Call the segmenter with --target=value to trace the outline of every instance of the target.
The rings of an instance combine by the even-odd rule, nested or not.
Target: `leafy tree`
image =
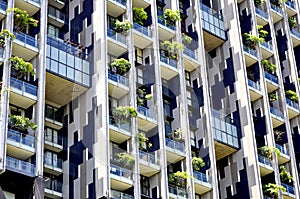
[[[201,168],[202,167],[206,166],[205,165],[205,163],[202,158],[198,157],[193,157],[192,160],[193,169],[197,171],[199,171]]]
[[[115,154],[116,158],[118,158],[118,159],[122,165],[123,164],[126,167],[131,166],[132,166],[132,165],[135,161],[134,157],[131,154],[124,152],[120,153]]]
[[[146,150],[147,152],[147,149],[152,147],[152,143],[150,143],[148,138],[143,135],[145,134],[138,132],[140,133],[137,133],[136,137],[137,137],[139,144],[139,149],[142,150]]]
[[[177,186],[181,186],[181,187],[185,184],[187,179],[189,178],[193,179],[193,177],[189,175],[188,174],[187,172],[183,171],[178,171],[175,173],[170,174],[169,179],[168,178],[169,182],[176,184]]]
[[[265,185],[263,185],[263,192],[267,195],[269,196],[278,198],[279,192],[282,191],[286,191],[286,190],[282,185],[272,184],[274,183],[269,183]]]
[[[129,119],[131,117],[137,117],[138,113],[136,109],[136,108],[128,106],[120,106],[116,108],[113,111],[113,116],[117,119],[122,120],[120,121],[125,121]]]
[[[166,22],[167,24],[171,25],[175,25],[175,23],[177,20],[180,21],[182,20],[180,16],[180,14],[179,10],[175,10],[175,11],[171,9],[165,9],[163,14],[163,18]]]
[[[256,7],[258,7],[265,3],[265,0],[255,0],[255,2],[254,2]]]
[[[186,46],[187,46],[192,42],[192,38],[187,35],[183,33],[182,34],[182,43]]]
[[[15,38],[14,34],[10,33],[11,32],[5,29],[3,30],[1,30],[0,35],[0,47],[3,48],[5,47],[6,43],[7,40],[10,39],[8,40],[13,40]]]
[[[136,92],[137,98],[137,105],[139,106],[143,106],[145,101],[147,100],[151,100],[152,98],[152,94],[147,94],[145,90],[146,89],[139,88],[139,90],[138,88]]]
[[[255,48],[260,42],[263,43],[264,43],[264,39],[250,34],[248,33],[244,33],[243,35],[246,41],[246,44],[249,48],[254,49],[255,49]]]
[[[292,29],[297,27],[297,23],[294,19],[293,17],[288,17],[288,21],[290,29]]]
[[[8,13],[12,11],[13,11],[14,17],[14,24],[17,32],[25,30],[31,26],[36,27],[38,24],[38,20],[34,19],[35,18],[30,17],[26,10],[22,10],[18,8],[11,8],[7,10]]]
[[[295,101],[297,104],[298,102],[298,97],[296,92],[292,90],[289,90],[285,91],[285,96],[289,99]]]
[[[9,121],[12,126],[13,127],[14,127],[19,130],[23,132],[27,131],[29,129],[36,130],[38,126],[35,123],[31,122],[29,118],[25,118],[19,115],[14,115],[10,114],[9,117]]]
[[[262,60],[261,62],[265,69],[266,70],[271,73],[274,73],[276,70],[277,66],[276,65],[271,63],[267,60]]]
[[[259,33],[259,37],[264,39],[268,34],[268,32],[262,28],[264,27],[260,25],[257,25],[257,28]]]
[[[10,63],[13,70],[13,72],[15,72],[17,80],[18,79],[22,78],[27,74],[34,75],[35,73],[32,64],[29,62],[24,61],[23,59],[16,56],[9,58],[8,60]]]
[[[122,76],[127,72],[130,70],[131,66],[130,62],[127,60],[123,58],[118,58],[120,59],[115,59],[109,64],[110,68],[110,71],[113,72],[114,72]]]
[[[174,59],[177,59],[177,54],[178,54],[183,50],[183,46],[179,43],[175,41],[173,42],[171,42],[167,40],[165,41],[160,43],[161,48],[166,52],[167,57]]]
[[[278,156],[280,156],[280,150],[275,147],[271,146],[264,146],[257,149],[259,150],[261,155],[271,160],[273,159],[273,153],[274,153]]]
[[[126,20],[122,22],[118,20],[116,20],[115,25],[115,31],[120,33],[122,32],[126,34],[127,34],[129,30],[133,27],[133,24],[128,20]]]
[[[284,165],[282,165],[279,167],[280,171],[280,177],[282,182],[290,184],[293,183],[293,178],[291,174],[289,174],[291,173],[287,171]]]
[[[148,19],[147,11],[146,13],[144,9],[145,8],[140,8],[134,7],[132,11],[133,11],[133,20],[134,22],[139,24],[142,25],[143,25],[143,22]]]

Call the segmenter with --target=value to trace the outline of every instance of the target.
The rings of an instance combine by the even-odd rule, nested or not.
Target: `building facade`
[[[129,199],[133,198],[174,199],[251,198],[255,199],[272,198],[300,198],[299,181],[300,157],[300,110],[299,106],[300,52],[300,2],[296,0],[255,0],[103,0],[0,0],[0,16],[2,29],[14,33],[15,39],[5,39],[6,43],[1,48],[1,60],[0,168],[0,198],[104,198]],[[38,21],[38,25],[19,29],[17,12],[14,8],[26,10],[29,16]],[[34,73],[20,75],[10,58],[17,56],[33,65]],[[17,123],[19,117],[28,122],[22,126]]]

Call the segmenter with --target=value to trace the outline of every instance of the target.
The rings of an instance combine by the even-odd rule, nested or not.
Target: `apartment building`
[[[70,0],[0,0],[0,12],[1,28],[14,34],[14,40],[0,35],[5,42],[1,49],[1,61],[0,156],[0,198],[64,198],[167,199],[178,199],[247,198],[260,199],[279,198],[287,199],[300,198],[299,181],[300,157],[299,105],[300,45],[300,2],[296,0],[221,0]],[[37,20],[37,26],[18,27],[18,9],[25,10],[29,18]],[[19,76],[20,69],[15,66],[17,57],[32,65],[34,70]]]

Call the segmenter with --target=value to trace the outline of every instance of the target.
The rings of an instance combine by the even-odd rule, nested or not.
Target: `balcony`
[[[62,9],[65,5],[64,0],[49,0],[48,2],[50,3],[48,4],[59,9]]]
[[[154,128],[157,124],[156,117],[156,113],[149,109],[142,106],[138,106],[137,110],[138,112],[138,128],[146,132]]]
[[[260,43],[261,50],[262,54],[262,59],[267,59],[273,55],[273,49],[271,41],[265,41],[264,43]]]
[[[20,8],[22,10],[26,10],[30,17],[31,16],[33,15],[40,10],[40,0],[16,0],[15,3],[15,7]]]
[[[62,136],[58,135],[57,137],[51,136],[46,136],[45,134],[45,149],[48,149],[52,151],[57,152],[57,153],[62,151],[63,150],[62,141]]]
[[[107,10],[107,14],[113,16],[115,18],[116,18],[126,11],[126,6],[127,0],[106,0]]]
[[[110,164],[110,178],[111,188],[113,189],[117,189],[121,191],[123,191],[133,186],[132,171],[112,164]]]
[[[63,184],[62,183],[57,181],[58,180],[49,179],[47,180],[46,180],[44,185],[45,187],[45,196],[51,198],[62,198],[62,188]]]
[[[50,106],[51,105],[46,105],[45,112],[45,125],[57,130],[59,130],[63,127],[62,120],[63,112],[54,107]]]
[[[163,79],[169,80],[178,75],[177,62],[177,60],[170,58],[161,54],[160,55],[160,63],[161,75]]]
[[[35,38],[31,36],[21,32],[14,32],[15,38],[12,43],[13,43],[12,47],[14,55],[22,58],[27,61],[31,60],[32,59],[36,56],[37,56],[39,51],[38,46],[38,40]]]
[[[37,86],[31,84],[21,80],[11,77],[10,80],[10,90],[11,88],[10,97],[10,103],[11,103],[18,106],[23,108],[26,109],[36,103],[37,99]]]
[[[184,159],[185,153],[185,148],[184,143],[180,142],[178,142],[174,140],[167,138],[166,139],[166,148],[167,158],[168,162],[173,163],[175,163],[183,159]]]
[[[7,154],[16,158],[23,160],[27,159],[33,155],[34,155],[35,151],[35,140],[34,136],[28,135],[29,134],[24,134],[18,131],[8,128],[7,135]]]
[[[141,175],[143,175],[149,177],[159,172],[160,171],[160,167],[158,163],[157,154],[157,152],[150,152],[152,153],[145,152],[140,150],[139,153],[139,159],[140,171]]]
[[[245,57],[246,65],[247,67],[253,65],[254,63],[258,61],[257,54],[256,50],[250,48],[245,45],[243,45],[243,49]]]
[[[127,44],[126,37],[125,35],[121,33],[117,33],[113,30],[111,29],[107,29],[108,43],[108,54],[110,54],[116,57],[118,57],[123,54],[127,51]]]
[[[174,37],[175,37],[175,26],[173,25],[167,24],[165,20],[161,18],[163,16],[158,16],[158,27],[159,39],[163,41],[169,40]]]
[[[289,119],[291,119],[295,117],[300,114],[299,107],[298,103],[287,98],[286,97],[286,102],[288,111]]]
[[[297,13],[294,2],[290,1],[292,0],[287,0],[286,2],[285,0],[286,8],[286,9],[288,16],[294,16],[296,13],[297,15]]]
[[[188,194],[186,189],[185,188],[172,185],[169,184],[168,189],[169,187],[169,199],[186,199],[188,198]]]
[[[2,20],[6,15],[7,6],[7,2],[6,2],[2,0],[0,0],[0,20]]]
[[[47,39],[47,44],[46,67],[47,71],[46,78],[46,99],[59,105],[64,105],[71,101],[72,99],[76,98],[86,91],[90,85],[90,67],[89,62],[85,60],[86,56],[84,52],[77,48],[66,43],[62,40],[48,36]]]
[[[205,50],[210,51],[215,48],[223,44],[227,39],[225,30],[224,26],[223,17],[221,13],[214,10],[201,3],[200,10],[201,15],[202,27],[204,31],[204,38]]]
[[[18,159],[13,158],[9,156],[6,156],[6,169],[11,171],[14,172],[31,177],[34,177],[35,175],[35,165],[32,164]]]
[[[275,6],[272,4],[271,3],[271,7],[273,22],[274,24],[281,20],[283,17],[282,12],[280,7]]]
[[[197,51],[195,50],[191,50],[185,47],[183,52],[184,62],[184,66],[186,70],[191,72],[192,71],[196,68],[198,68],[200,65],[199,61],[198,63]]]
[[[289,161],[290,161],[290,157],[288,152],[286,148],[285,147],[278,144],[275,144],[276,148],[279,149],[280,153],[280,156],[276,156],[278,157],[278,161],[279,165],[283,164]]]
[[[226,120],[222,114],[215,110],[212,110],[212,127],[215,143],[215,148],[216,156],[217,160],[218,160],[231,154],[235,152],[236,152],[239,147],[239,143],[238,130],[233,121],[229,121],[232,123],[227,122]]]
[[[273,169],[271,161],[267,158],[259,154],[258,153],[258,157],[260,172],[261,176],[264,176],[269,174],[273,172]]]
[[[44,171],[50,174],[55,175],[60,175],[62,172],[62,159],[60,158],[53,158],[49,156],[45,155],[44,158]]]
[[[48,22],[56,26],[57,27],[62,28],[64,26],[65,22],[65,13],[64,13],[61,11],[51,6],[49,6],[48,9]]]
[[[134,0],[132,1],[133,7],[135,7],[144,8],[144,9],[150,5],[151,5],[150,0]]]
[[[277,90],[279,86],[278,83],[278,78],[275,76],[267,72],[264,72],[266,80],[268,93],[270,93],[276,90],[276,88]]]
[[[262,94],[259,82],[255,82],[249,79],[248,78],[248,83],[250,95],[251,101],[255,101],[263,96],[262,95]]]
[[[265,26],[267,23],[268,25],[268,17],[267,13],[259,8],[255,7],[256,17],[258,25]]]
[[[298,29],[294,28],[290,30],[292,40],[293,46],[294,47],[298,46],[299,44],[300,46],[300,33]]]
[[[270,111],[272,120],[273,128],[275,128],[283,124],[284,123],[284,119],[283,115],[281,111],[273,107],[270,107]]]
[[[283,199],[292,199],[296,198],[295,194],[294,187],[286,184],[285,183],[281,183],[281,185],[287,190],[283,192],[282,191]]]
[[[212,188],[211,184],[209,183],[209,179],[207,175],[198,171],[194,171],[193,174],[194,179],[195,193],[200,194],[200,195],[205,193],[211,190]]]
[[[128,121],[120,121],[112,116],[110,116],[109,119],[109,132],[110,140],[114,142],[121,143],[129,139],[130,139],[131,135],[130,128],[130,122]]]
[[[129,93],[128,80],[128,78],[120,75],[118,74],[114,74],[109,71],[108,72],[108,87],[109,95],[115,98],[119,99],[123,97]]]
[[[141,49],[143,49],[150,45],[152,42],[152,33],[151,28],[150,26],[146,27],[143,26],[139,24],[135,23],[133,25],[133,33],[135,45],[136,46]]]
[[[131,195],[120,192],[115,190],[111,190],[110,193],[110,198],[115,199],[133,199],[135,198]]]

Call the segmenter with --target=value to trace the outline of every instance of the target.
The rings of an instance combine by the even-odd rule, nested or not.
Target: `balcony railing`
[[[257,58],[257,54],[256,50],[250,48],[245,45],[243,45],[243,50],[247,53]]]
[[[57,168],[62,169],[62,162],[63,162],[61,158],[53,158],[46,155],[44,157],[44,164],[50,166]]]
[[[63,115],[62,111],[56,108],[49,105],[46,105],[45,112],[45,118],[46,118],[53,121],[55,123],[62,123],[63,118],[62,115]]]
[[[295,5],[294,4],[291,0],[287,0],[286,2],[285,0],[285,4],[294,9],[295,9]]]
[[[275,76],[267,72],[263,73],[265,74],[265,78],[272,82],[276,84],[278,84],[278,78]]]
[[[288,155],[288,153],[286,148],[278,144],[275,144],[276,148],[280,150],[279,151],[283,154]]]
[[[207,31],[219,37],[224,40],[226,40],[226,36],[224,27],[223,16],[218,12],[201,3],[201,7],[200,5],[201,11],[201,16],[203,28]]]
[[[200,181],[208,183],[209,181],[209,179],[207,175],[198,171],[194,171],[193,174],[194,178]]]
[[[300,38],[300,34],[298,30],[298,29],[293,28],[292,30],[291,28],[291,34],[298,38]]]
[[[134,23],[133,26],[134,30],[136,30],[144,35],[149,36],[147,37],[151,37],[151,32],[150,27],[146,27],[139,25],[141,24]]]
[[[124,6],[126,6],[126,1],[128,0],[110,0],[114,2],[115,2]]]
[[[272,4],[271,5],[272,10],[273,10],[278,13],[281,14],[282,14],[280,7],[276,6]]]
[[[16,172],[29,176],[33,177],[34,175],[35,169],[35,165],[32,164],[27,162],[7,156],[6,159],[6,165],[7,169],[12,170],[10,171]]]
[[[214,134],[214,138],[218,141],[231,146],[235,148],[239,148],[239,143],[238,130],[233,120],[231,121],[225,121],[225,119],[218,111],[214,110],[212,110],[212,116],[213,124],[212,126]]]
[[[127,37],[120,33],[117,33],[111,29],[107,29],[107,33],[108,37],[109,37],[113,39],[126,45],[127,45],[126,38]]]
[[[126,169],[112,164],[110,164],[110,173],[120,177],[126,178],[130,180],[132,180],[132,174],[131,170]]]
[[[40,0],[23,0],[26,2],[32,2],[38,4],[40,4]]]
[[[189,57],[195,60],[197,60],[196,52],[187,48],[184,48],[184,49],[183,53]]]
[[[54,8],[55,7],[49,6],[48,9],[48,14],[53,17],[60,20],[65,21],[65,14],[59,10]]]
[[[294,189],[295,188],[291,186],[284,183],[281,183],[281,185],[287,190],[285,192],[290,194],[295,195]]]
[[[137,110],[138,112],[139,113],[143,115],[148,118],[154,119],[155,121],[155,112],[153,112],[150,110],[142,106],[138,106]]]
[[[111,195],[110,197],[114,199],[133,199],[133,196],[128,194],[123,193],[115,190],[111,190]]]
[[[127,87],[128,87],[128,79],[125,77],[118,74],[112,74],[109,70],[108,72],[108,78],[113,81],[119,84],[119,83]]]
[[[24,33],[20,32],[14,32],[15,38],[15,39],[20,41],[28,45],[33,47],[38,48],[38,43],[37,39],[36,39],[33,37]]]
[[[166,23],[166,21],[159,16],[158,17],[158,23],[172,30],[175,30],[175,26],[170,24]]]
[[[256,13],[266,19],[268,19],[268,17],[266,13],[262,10],[256,7],[255,8]]]
[[[34,144],[35,138],[33,136],[24,134],[20,132],[10,129],[8,129],[7,139],[8,139],[21,144],[34,148]]]
[[[0,9],[4,11],[6,11],[7,6],[7,2],[6,2],[2,0],[0,0]]]
[[[173,150],[177,150],[183,152],[184,152],[184,144],[180,142],[178,142],[168,138],[166,138],[166,146],[173,149]]]
[[[185,188],[179,187],[173,185],[169,185],[169,193],[173,194],[178,196],[178,198],[183,198],[181,197],[185,198],[188,198],[188,194]]]
[[[19,80],[15,78],[11,77],[10,82],[10,86],[15,89],[19,90],[23,96],[25,96],[29,94],[33,96],[37,96],[37,86],[33,85],[23,81]]]
[[[169,58],[170,57],[163,56],[161,53],[160,56],[160,61],[164,63],[173,67],[173,68],[177,68],[177,60]]]
[[[115,116],[110,116],[109,119],[109,124],[113,126],[122,130],[124,130],[128,132],[130,132],[130,122],[128,121],[118,121],[120,120],[114,117]]]
[[[140,150],[139,153],[139,158],[145,161],[153,164],[157,164],[157,159],[155,155],[156,154],[145,152]]]
[[[278,118],[280,118],[282,120],[283,119],[283,115],[281,111],[276,109],[272,107],[270,107],[270,110],[271,114],[272,114]]]
[[[56,180],[48,179],[50,180],[45,181],[45,185],[44,183],[45,188],[56,192],[62,193],[62,188],[63,184],[60,182],[59,182]]]
[[[287,98],[286,97],[286,101],[287,105],[295,109],[299,110],[299,106],[296,102],[291,100]]]
[[[267,41],[259,43],[264,47],[270,50],[271,52],[272,50],[272,45],[270,41]]]
[[[248,80],[248,85],[252,88],[258,91],[260,91],[260,86],[258,82],[255,82],[249,79]]]
[[[258,153],[258,158],[259,162],[265,165],[267,165],[271,167],[272,167],[272,163],[271,163],[270,159],[267,158],[259,154]]]

